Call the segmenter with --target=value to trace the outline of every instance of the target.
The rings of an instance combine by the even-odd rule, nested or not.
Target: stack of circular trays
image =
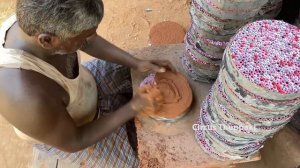
[[[232,38],[225,51],[223,63],[216,81],[202,105],[200,115],[194,126],[196,138],[200,145],[208,154],[217,159],[222,160],[227,160],[244,159],[255,153],[262,147],[265,140],[271,137],[278,131],[286,125],[300,106],[300,29],[285,22],[273,20],[263,20],[248,24],[244,27]]]
[[[258,13],[255,18],[255,20],[270,19],[272,19],[276,17],[280,12],[282,8],[282,6],[283,0],[269,0],[261,9]]]
[[[270,1],[279,1],[277,0],[225,0],[192,0],[192,4],[190,10],[190,14],[192,18],[192,24],[186,35],[185,40],[186,49],[183,57],[182,58],[182,63],[185,70],[193,80],[204,82],[212,82],[217,78],[220,67],[220,63],[222,62],[223,53],[230,39],[241,27],[257,18],[258,13],[261,12],[262,7]],[[268,11],[271,9],[267,7]]]
[[[298,27],[300,27],[300,11],[299,9],[299,14],[297,18],[296,17],[295,25]]]

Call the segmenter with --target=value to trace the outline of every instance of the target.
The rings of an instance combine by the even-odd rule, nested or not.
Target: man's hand
[[[129,103],[134,113],[136,114],[140,112],[147,111],[154,111],[158,110],[161,106],[163,98],[160,91],[159,90],[156,86],[152,86],[146,85],[140,88],[139,89],[137,93]]]
[[[168,69],[172,71],[172,72],[176,72],[176,70],[175,68],[170,61],[166,60],[142,60],[138,62],[136,68],[139,72],[147,72],[149,71],[161,73],[166,71]]]

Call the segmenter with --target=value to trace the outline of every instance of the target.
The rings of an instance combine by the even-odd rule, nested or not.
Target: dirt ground
[[[190,18],[188,12],[188,5],[189,0],[133,0],[103,0],[105,8],[105,14],[97,32],[100,35],[117,46],[126,50],[145,47],[148,46],[148,35],[151,27],[157,23],[163,21],[173,21],[178,23],[186,29],[190,26]],[[0,143],[0,163],[1,167],[10,168],[23,168],[31,165],[32,151],[31,146],[21,140],[15,135],[11,126],[0,116],[0,137],[2,137]],[[2,23],[6,18],[14,13],[14,11],[16,0],[0,0],[0,23]],[[87,56],[82,59],[87,59]]]

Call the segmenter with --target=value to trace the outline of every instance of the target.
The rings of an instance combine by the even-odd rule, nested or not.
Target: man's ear
[[[42,33],[44,34],[39,34],[37,37],[38,44],[42,46],[43,48],[48,49],[53,49],[55,46],[55,44],[54,44],[56,40],[55,37],[56,39],[56,37],[46,33]]]

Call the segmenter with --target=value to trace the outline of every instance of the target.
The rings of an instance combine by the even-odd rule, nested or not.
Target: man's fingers
[[[176,69],[175,68],[170,61],[164,60],[156,60],[152,62],[154,63],[154,64],[165,67],[172,71],[172,72],[176,72]]]
[[[169,62],[168,61],[168,66],[172,72],[176,73],[177,71],[175,67]]]
[[[149,86],[147,85],[141,87],[139,87],[138,92],[138,93],[142,94],[146,94],[148,92],[149,88]]]
[[[160,73],[165,72],[166,72],[166,69],[165,68],[158,65],[152,63],[150,66],[151,66],[152,71]]]

